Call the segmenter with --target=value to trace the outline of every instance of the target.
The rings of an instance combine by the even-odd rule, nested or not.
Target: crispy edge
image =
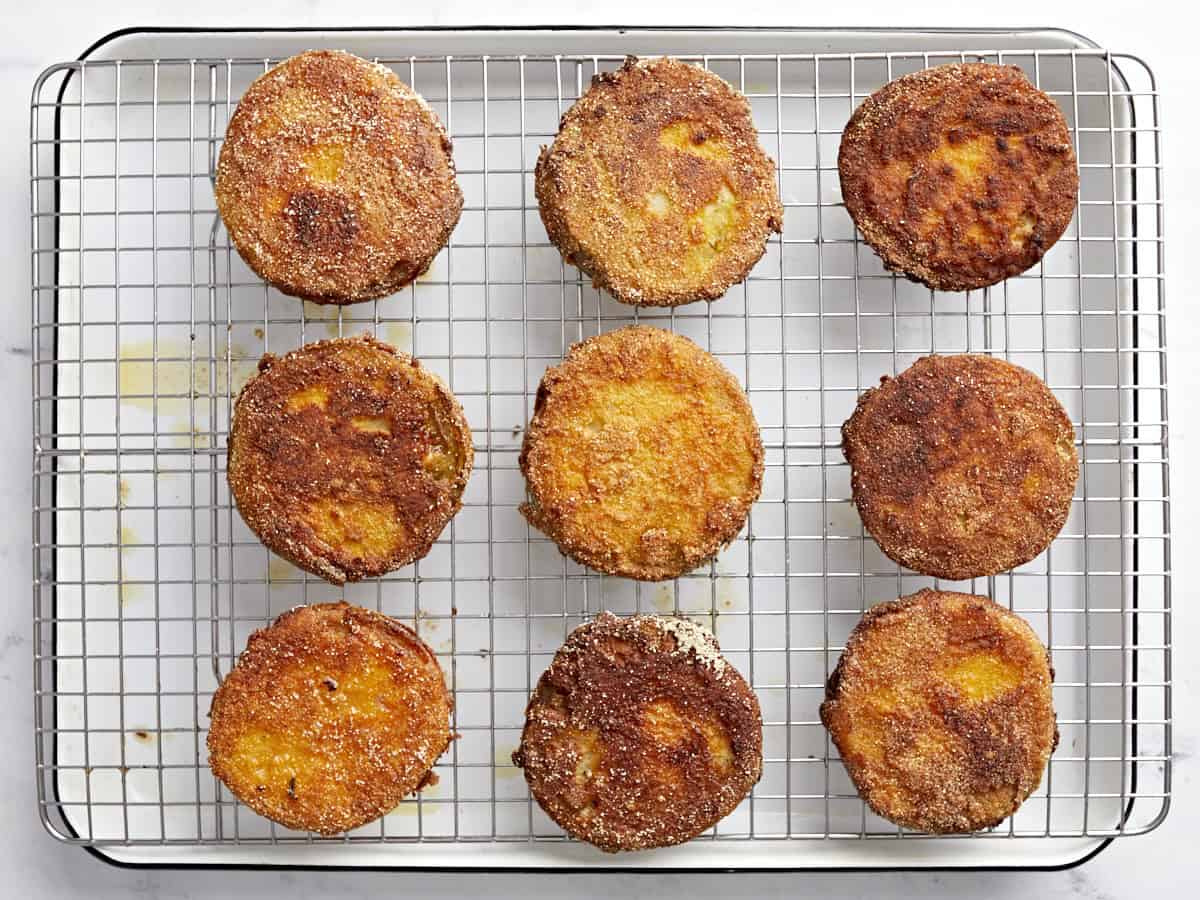
[[[624,619],[602,611],[597,618],[574,629],[541,677],[528,703],[521,743],[513,755],[539,805],[564,830],[606,852],[650,849],[685,843],[732,812],[762,777],[762,719],[757,697],[740,673],[722,657],[714,634],[688,619],[638,614]],[[675,787],[646,823],[627,808],[629,792],[645,785],[642,753],[653,748],[640,712],[644,706],[665,698],[669,703],[683,717],[692,709],[716,714],[727,734],[733,758],[729,775],[721,778],[710,766],[680,765],[678,771],[694,780]],[[576,767],[570,734],[594,729],[607,739],[601,764],[607,768],[611,779],[600,804],[587,806],[594,814],[583,816],[564,793],[575,783]],[[697,674],[704,689],[699,697],[689,693]],[[623,668],[638,666],[637,676],[622,675]]]
[[[854,112],[845,129],[839,149],[838,167],[843,200],[854,222],[886,268],[936,291],[968,291],[989,286],[1033,267],[1066,231],[1078,201],[1078,176],[1069,128],[1055,101],[1032,84],[1018,67],[985,63],[954,63],[929,68],[896,78],[867,98]],[[1036,160],[1067,158],[1058,175],[1064,181],[1045,204],[1037,205],[1038,239],[1027,241],[1020,254],[974,260],[957,271],[924,253],[919,241],[899,225],[876,218],[868,199],[870,183],[890,160],[921,151],[919,142],[900,143],[896,155],[880,156],[871,145],[878,132],[892,128],[903,115],[928,115],[928,109],[942,110],[940,106],[910,108],[927,92],[940,96],[945,90],[977,90],[990,84],[1003,84],[1011,96],[1019,92],[1028,111],[1025,116],[1007,124],[1010,129],[1031,128],[1039,115],[1053,119],[1053,141],[1040,141],[1033,149]],[[929,129],[920,130],[918,140],[928,140]],[[887,149],[897,151],[897,142],[890,142]]]
[[[876,814],[899,825],[932,834],[966,833],[993,827],[1015,812],[1037,788],[1050,757],[1057,747],[1060,737],[1053,705],[1052,686],[1055,675],[1049,652],[1024,619],[986,597],[925,588],[905,597],[877,604],[866,612],[847,640],[846,647],[826,684],[825,699],[819,710],[820,720],[828,731],[860,796]],[[963,607],[947,612],[946,607],[953,603],[981,605],[993,619],[1016,623],[1028,644],[1039,649],[1045,664],[1044,697],[1049,720],[1050,740],[1042,742],[1042,764],[1035,772],[1022,767],[1014,775],[1016,794],[1010,808],[993,816],[974,819],[960,809],[925,809],[923,815],[910,818],[898,817],[887,803],[891,791],[882,786],[876,789],[869,761],[862,763],[844,748],[850,726],[843,715],[844,695],[859,677],[859,656],[868,652],[864,646],[874,640],[886,623],[897,617],[946,614],[952,616]],[[1039,733],[1046,730],[1046,717],[1034,717],[1022,737],[1027,745],[1039,742]],[[976,748],[980,765],[988,765],[985,736],[983,748]],[[944,782],[949,774],[943,770],[927,773],[932,780]],[[930,661],[922,658],[917,664],[923,666]],[[965,806],[969,798],[959,797]]]
[[[474,453],[471,431],[460,402],[434,373],[419,364],[416,359],[365,333],[357,336],[309,343],[279,358],[266,353],[259,363],[259,370],[242,388],[235,402],[228,444],[227,478],[240,515],[268,549],[297,566],[334,584],[341,584],[384,574],[424,557],[445,527],[461,508],[463,495],[473,468]],[[375,566],[338,566],[296,534],[286,514],[281,512],[268,496],[264,504],[255,499],[270,487],[241,474],[240,445],[247,418],[238,416],[244,400],[264,388],[266,375],[273,370],[277,372],[297,355],[350,341],[360,342],[390,356],[417,376],[408,384],[420,388],[427,404],[439,399],[443,402],[463,459],[452,490],[444,494],[450,501],[441,526],[429,531],[421,541],[400,544],[392,555]]]
[[[635,325],[598,335],[572,345],[561,363],[546,370],[537,393],[533,415],[526,432],[518,462],[529,489],[529,499],[519,510],[529,523],[552,539],[564,554],[577,562],[602,573],[646,581],[662,581],[683,575],[709,560],[737,537],[762,489],[765,453],[751,405],[733,375],[712,356],[686,337],[652,327]],[[601,355],[615,342],[622,370],[638,371],[640,363],[672,343],[689,348],[694,354],[699,378],[713,378],[725,385],[729,399],[749,421],[755,442],[754,461],[748,492],[735,503],[725,503],[723,515],[704,517],[710,529],[706,543],[681,548],[685,551],[678,566],[656,566],[630,561],[625,554],[615,560],[594,548],[586,539],[577,539],[571,526],[572,501],[543,488],[545,477],[544,466],[534,459],[544,431],[549,429],[556,414],[551,398],[560,390],[574,390],[596,380],[611,379],[610,357]]]
[[[351,830],[391,811],[406,796],[437,780],[430,778],[433,766],[448,748],[453,737],[449,723],[454,701],[445,686],[445,676],[433,652],[412,629],[382,614],[343,601],[294,607],[251,635],[237,663],[215,691],[209,708],[210,725],[206,739],[210,769],[242,803],[261,815],[290,828],[329,835]],[[376,777],[355,780],[366,789],[359,811],[301,810],[296,812],[273,805],[254,792],[237,788],[236,733],[232,723],[245,721],[268,703],[270,682],[261,685],[257,680],[264,666],[273,663],[299,670],[313,662],[300,657],[292,650],[281,646],[281,634],[291,637],[297,635],[312,649],[312,635],[330,627],[332,618],[355,641],[376,647],[388,646],[417,660],[435,675],[429,680],[441,686],[441,697],[445,711],[442,733],[429,735],[427,758],[418,760],[419,771],[383,782]],[[407,678],[406,669],[383,657],[380,665],[392,665],[394,674]]]
[[[864,392],[842,430],[843,453],[851,468],[851,493],[863,523],[886,557],[920,573],[956,581],[996,574],[1019,566],[1043,553],[1066,524],[1078,476],[1078,456],[1074,446],[1074,430],[1066,411],[1043,381],[1034,374],[1007,361],[984,355],[924,356],[895,378],[883,377],[880,386]],[[1021,405],[1034,409],[1046,424],[1053,426],[1059,441],[1069,437],[1072,456],[1071,478],[1059,479],[1043,465],[1034,467],[1041,477],[1041,504],[1023,516],[1032,526],[1019,531],[1015,544],[1003,544],[986,535],[964,542],[953,542],[942,528],[930,543],[918,520],[909,525],[906,516],[890,510],[893,498],[906,509],[923,493],[930,457],[960,443],[963,423],[937,412],[937,406],[947,404],[966,383],[976,381],[971,369],[986,369],[988,376],[1011,390],[1007,394],[993,393],[991,410],[999,400],[1009,407]],[[909,420],[920,440],[912,446],[884,447],[878,444],[876,424]],[[919,378],[938,389],[917,397],[910,384]],[[1004,507],[982,505],[1001,520],[1016,518]],[[1003,459],[1009,447],[995,440],[991,455]],[[1005,486],[998,482],[988,486],[1001,491]]]
[[[243,95],[228,125],[218,161],[214,190],[217,204],[233,245],[252,270],[282,292],[318,304],[345,305],[389,296],[423,275],[448,240],[460,217],[464,200],[457,181],[450,136],[426,101],[386,67],[337,50],[309,50],[285,60],[255,80]],[[419,180],[429,201],[426,207],[439,215],[425,215],[421,233],[412,228],[372,254],[387,259],[379,264],[379,275],[365,284],[354,284],[363,278],[351,274],[338,280],[344,283],[333,290],[313,290],[304,283],[313,276],[296,268],[301,262],[290,247],[281,247],[274,253],[261,232],[260,208],[246,212],[251,222],[243,229],[241,212],[249,198],[259,198],[272,186],[263,176],[274,153],[252,134],[253,122],[266,113],[287,90],[286,83],[293,70],[302,67],[335,121],[348,80],[380,78],[395,104],[416,106],[418,125],[412,135],[393,134],[386,149],[373,141],[367,153],[405,159],[416,154],[422,167],[433,165],[422,138],[430,135],[442,148],[440,163],[445,168],[434,190],[427,179]],[[331,254],[363,234],[363,228],[336,227],[339,216],[302,202],[294,213],[311,220],[315,237]],[[396,193],[361,195],[362,202],[388,211],[396,204]],[[361,130],[357,122],[346,123],[352,132]],[[430,221],[437,223],[437,232],[427,232]]]
[[[551,145],[542,147],[535,169],[535,193],[545,231],[567,261],[592,279],[593,286],[609,293],[620,302],[638,306],[674,306],[696,301],[720,299],[732,285],[742,282],[765,253],[770,233],[782,233],[784,215],[773,164],[760,145],[747,98],[714,73],[669,57],[642,60],[630,55],[618,70],[595,75],[588,91],[561,117],[559,134]],[[641,283],[638,272],[619,272],[608,265],[603,253],[590,251],[571,228],[572,210],[583,216],[594,216],[595,198],[590,189],[577,196],[574,173],[583,147],[596,138],[589,127],[614,107],[624,112],[622,123],[632,127],[631,118],[640,126],[646,112],[636,102],[637,76],[649,72],[681,102],[680,117],[720,119],[733,145],[733,157],[745,178],[758,180],[760,187],[739,198],[752,212],[735,241],[721,251],[722,273],[685,292],[667,283]],[[628,159],[630,168],[645,166],[645,158]],[[698,103],[697,90],[705,90],[704,103]]]

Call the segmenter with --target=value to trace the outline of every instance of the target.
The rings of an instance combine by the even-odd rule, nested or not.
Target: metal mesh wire
[[[263,285],[233,252],[215,210],[210,178],[225,126],[240,94],[270,60],[200,59],[67,63],[47,69],[34,88],[32,114],[35,732],[39,813],[56,837],[90,845],[358,842],[516,842],[565,840],[532,801],[511,760],[529,690],[568,631],[600,610],[684,613],[715,629],[730,660],[752,681],[765,713],[765,774],[750,798],[708,836],[716,840],[915,837],[874,816],[857,797],[816,717],[825,679],[865,607],[936,582],[899,569],[865,535],[852,505],[838,428],[863,389],[930,352],[993,352],[1037,372],[1052,386],[1075,422],[1083,470],[1067,526],[1049,552],[1014,572],[957,586],[993,597],[1023,615],[1052,649],[1061,739],[1039,791],[1005,824],[978,837],[1101,836],[1147,831],[1164,816],[1170,791],[1170,625],[1162,207],[1157,91],[1150,71],[1136,58],[1102,51],[696,56],[750,97],[765,149],[777,162],[786,226],[747,281],[716,302],[641,313],[595,292],[546,240],[532,192],[533,162],[593,73],[619,65],[619,57],[517,56],[382,59],[427,98],[450,131],[467,207],[446,251],[415,285],[385,300],[338,309],[302,304]],[[764,491],[744,533],[708,567],[662,586],[603,577],[572,564],[516,513],[525,489],[515,461],[540,376],[577,339],[639,320],[684,333],[715,353],[745,384],[768,448]],[[262,352],[364,330],[413,353],[452,385],[474,429],[476,467],[461,512],[425,560],[380,579],[336,589],[267,554],[233,510],[223,471],[231,402]],[[455,691],[457,740],[437,768],[441,784],[344,838],[323,839],[277,827],[239,806],[208,772],[204,742],[211,693],[253,631],[290,606],[342,597],[410,622],[437,652]],[[1068,232],[1036,268],[987,291],[941,295],[888,275],[857,235],[840,201],[835,152],[850,110],[890,78],[928,65],[970,58],[1016,64],[1059,102],[1072,128],[1080,162],[1080,208]]]

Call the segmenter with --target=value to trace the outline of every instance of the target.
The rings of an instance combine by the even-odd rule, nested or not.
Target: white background
[[[0,23],[0,280],[6,289],[0,321],[0,378],[12,418],[0,427],[0,566],[8,589],[0,613],[0,896],[289,898],[477,895],[542,897],[581,896],[928,897],[1107,898],[1197,896],[1200,880],[1196,835],[1200,828],[1195,691],[1200,673],[1200,622],[1188,562],[1200,536],[1200,491],[1192,461],[1200,405],[1200,380],[1193,351],[1200,341],[1200,299],[1194,297],[1200,265],[1200,183],[1196,158],[1200,142],[1200,61],[1196,55],[1196,15],[1170,11],[1193,4],[1073,2],[942,3],[842,0],[826,5],[739,0],[659,3],[615,1],[590,3],[428,1],[424,3],[279,0],[255,3],[214,0],[175,6],[162,0],[113,2],[4,0]],[[1059,873],[958,873],[847,875],[620,875],[590,876],[164,871],[128,871],[107,866],[77,848],[56,844],[42,831],[36,815],[33,773],[29,519],[30,498],[29,339],[28,101],[34,77],[48,64],[73,57],[108,31],[127,26],[321,26],[428,24],[776,25],[781,26],[1057,26],[1080,32],[1105,47],[1141,55],[1158,74],[1164,115],[1173,524],[1177,576],[1175,584],[1175,774],[1173,808],[1165,824],[1148,836],[1117,841],[1086,866]]]

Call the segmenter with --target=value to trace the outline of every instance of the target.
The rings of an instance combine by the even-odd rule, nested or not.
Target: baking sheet
[[[46,468],[38,471],[36,623],[40,647],[38,717],[43,819],[54,832],[125,862],[446,867],[739,867],[1058,865],[1080,858],[1118,831],[1148,830],[1166,809],[1168,583],[1165,540],[1137,523],[1161,518],[1164,428],[1133,384],[1156,384],[1162,344],[1160,271],[1149,272],[1133,233],[1136,192],[1162,200],[1134,166],[1133,105],[1112,94],[1132,90],[1104,57],[1053,54],[1088,42],[1065,32],[550,30],[533,31],[134,33],[111,40],[91,58],[127,61],[69,80],[51,111],[61,116],[56,199],[35,188],[35,209],[60,204],[43,244],[58,242],[47,292],[35,291],[35,415]],[[528,181],[537,149],[594,70],[614,67],[625,52],[694,56],[748,92],[768,152],[780,161],[786,231],[745,284],[717,303],[638,317],[689,335],[717,353],[747,385],[769,449],[766,489],[747,530],[708,570],[663,586],[601,578],[566,562],[515,514],[524,492],[514,459],[540,374],[575,339],[631,321],[631,310],[593,292],[544,239]],[[202,740],[209,696],[252,630],[290,606],[344,595],[265,553],[231,510],[222,467],[230,401],[262,352],[365,329],[413,353],[453,384],[475,429],[477,464],[463,512],[426,561],[380,581],[346,588],[344,597],[410,621],[440,655],[457,691],[459,740],[438,768],[441,785],[342,841],[289,833],[240,808],[207,772]],[[997,351],[1045,376],[1082,427],[1084,465],[1078,508],[1052,552],[1012,575],[961,585],[1015,606],[1053,647],[1064,741],[1039,792],[1006,826],[979,838],[932,839],[903,833],[863,809],[815,718],[823,681],[863,607],[932,582],[891,567],[864,536],[851,504],[836,432],[859,390],[928,351]],[[411,292],[341,312],[298,304],[261,287],[232,251],[215,219],[207,172],[232,105],[262,65],[231,60],[278,58],[319,45],[385,58],[428,99],[450,127],[468,208],[448,250]],[[561,839],[509,763],[528,689],[570,628],[600,609],[686,613],[716,630],[730,659],[752,679],[764,708],[767,764],[755,795],[705,839],[671,850],[614,858]],[[1030,275],[965,300],[886,277],[837,204],[837,135],[854,104],[893,74],[976,53],[1024,66],[1061,100],[1076,131],[1085,204],[1071,232]],[[54,96],[53,72],[34,99]],[[90,138],[73,156],[70,135]]]

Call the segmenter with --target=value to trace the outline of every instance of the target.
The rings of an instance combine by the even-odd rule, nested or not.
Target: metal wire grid
[[[1075,420],[1083,470],[1069,522],[1049,553],[1014,572],[960,585],[995,598],[1026,617],[1052,649],[1062,741],[1037,794],[989,837],[1114,835],[1149,831],[1165,816],[1170,792],[1170,618],[1162,213],[1158,97],[1152,74],[1137,58],[1100,51],[1028,52],[711,55],[695,58],[749,95],[765,147],[777,162],[787,227],[746,282],[714,304],[639,313],[594,292],[548,243],[533,201],[532,164],[591,75],[620,63],[614,56],[409,57],[383,60],[426,97],[450,130],[467,206],[452,240],[426,277],[391,299],[330,311],[281,296],[254,277],[231,249],[215,212],[210,180],[225,125],[241,92],[272,60],[204,59],[62,63],[38,78],[32,104],[35,737],[40,817],[57,838],[90,845],[349,842],[516,842],[565,840],[531,800],[510,760],[529,689],[569,630],[600,610],[680,612],[708,624],[758,692],[765,719],[765,774],[750,799],[711,832],[713,840],[918,837],[873,816],[858,799],[816,717],[825,678],[865,607],[936,582],[901,570],[880,554],[854,514],[837,429],[863,388],[928,352],[995,352],[1041,374]],[[524,490],[515,459],[540,374],[576,339],[638,319],[685,333],[713,351],[743,380],[762,428],[768,456],[764,492],[743,535],[708,568],[662,586],[602,577],[568,562],[515,512]],[[473,425],[477,465],[461,513],[425,560],[371,583],[334,588],[271,557],[235,515],[224,480],[230,403],[262,352],[365,329],[412,352],[451,384]],[[437,769],[441,783],[374,823],[336,840],[286,831],[243,809],[207,772],[204,736],[210,694],[253,630],[294,604],[342,597],[410,621],[437,651],[456,694],[458,739]],[[1081,207],[1068,233],[1037,268],[994,288],[962,296],[935,294],[886,274],[855,232],[840,202],[835,163],[840,130],[855,105],[890,78],[931,64],[975,58],[1020,65],[1067,113],[1080,159]]]

